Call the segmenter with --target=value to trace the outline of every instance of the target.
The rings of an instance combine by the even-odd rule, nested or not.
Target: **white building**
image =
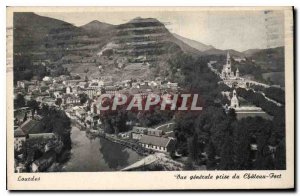
[[[231,99],[231,102],[230,107],[233,108],[238,108],[239,107],[239,103],[236,92],[237,91],[233,90],[233,95]]]
[[[171,138],[158,137],[154,136],[147,135],[143,135],[140,140],[139,142],[141,145],[143,147],[147,149],[148,149],[161,152],[171,152],[175,150],[175,140]]]

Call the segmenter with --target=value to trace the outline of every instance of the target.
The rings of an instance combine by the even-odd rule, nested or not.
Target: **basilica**
[[[223,67],[221,74],[222,79],[235,79],[239,78],[239,72],[238,67],[235,74],[234,73],[231,68],[231,60],[229,52],[227,52],[227,57],[225,66],[224,64]]]

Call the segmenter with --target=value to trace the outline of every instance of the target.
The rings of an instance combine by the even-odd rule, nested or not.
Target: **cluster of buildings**
[[[246,81],[244,78],[240,77],[239,69],[237,68],[235,72],[235,74],[233,71],[231,67],[232,67],[231,62],[231,58],[229,52],[227,53],[226,64],[223,65],[223,68],[221,72],[220,77],[226,85],[232,88],[233,87],[239,87],[246,88]]]
[[[223,83],[227,85],[228,87],[233,88],[249,88],[253,85],[259,86],[267,88],[270,87],[269,85],[255,81],[242,77],[241,78],[240,72],[238,68],[235,71],[235,73],[232,69],[232,64],[231,57],[228,51],[226,58],[226,62],[223,66],[221,71],[219,72],[213,65],[218,62],[216,61],[211,61],[208,63],[208,67],[217,75],[222,79],[221,83]],[[245,58],[236,57],[232,58],[237,62],[240,62],[245,61]]]
[[[157,129],[150,128],[144,127],[140,127],[134,126],[131,131],[123,133],[118,134],[121,138],[134,140],[134,141],[139,143],[143,148],[155,151],[162,152],[173,152],[175,149],[175,136],[173,131],[165,131]]]
[[[214,68],[213,64],[217,63],[216,61],[212,61],[208,63],[208,67],[217,75],[221,78],[221,79],[220,83],[224,83],[225,84],[229,87],[233,89],[233,91],[232,92],[226,91],[227,92],[222,92],[222,95],[227,98],[228,102],[224,106],[225,111],[229,111],[229,109],[234,109],[237,115],[237,119],[244,118],[250,116],[261,116],[261,117],[269,119],[270,117],[267,113],[262,110],[262,108],[254,106],[255,105],[249,104],[249,102],[246,106],[245,103],[242,104],[235,89],[236,88],[243,88],[247,89],[251,88],[251,85],[256,85],[264,87],[269,87],[268,85],[254,81],[248,80],[240,76],[240,73],[237,67],[235,74],[233,70],[232,71],[231,57],[228,51],[226,58],[226,62],[223,66],[221,72],[220,72],[215,68]],[[245,61],[245,59],[243,58],[234,58],[235,61],[240,62]]]
[[[230,109],[234,109],[238,119],[249,117],[260,116],[264,118],[269,119],[270,117],[267,113],[262,110],[262,108],[254,106],[255,105],[247,105],[245,106],[240,103],[240,99],[237,94],[236,90],[235,89],[231,92],[222,92],[222,95],[228,99],[229,103],[230,104],[226,104],[225,103],[224,108],[227,113],[229,110]]]
[[[15,172],[26,172],[29,166],[33,172],[39,171],[44,169],[46,163],[49,164],[48,159],[45,158],[45,155],[50,153],[50,151],[60,151],[64,145],[61,140],[55,133],[45,133],[43,125],[41,122],[42,121],[42,117],[36,114],[31,115],[31,112],[26,109],[15,110],[15,121],[14,140],[15,162]],[[37,150],[44,155],[35,160],[35,150]],[[23,118],[25,114],[27,117],[27,119]],[[40,164],[42,162],[45,164]],[[24,121],[21,120],[24,119]],[[30,163],[30,165],[27,164]]]
[[[99,96],[104,93],[113,95],[124,94],[139,94],[146,97],[150,93],[162,94],[167,93],[176,93],[179,89],[178,84],[156,78],[155,80],[151,81],[146,80],[142,81],[132,80],[126,80],[113,83],[110,78],[104,78],[89,80],[86,78],[67,76],[62,75],[58,77],[44,77],[42,81],[35,80],[27,81],[18,81],[14,89],[14,97],[17,98],[18,94],[22,94],[24,98],[26,107],[29,101],[33,100],[37,101],[39,109],[43,105],[47,105],[59,109],[63,109],[70,118],[75,120],[85,127],[92,129],[97,125],[101,125],[100,118],[94,118],[100,115],[98,100]],[[34,129],[39,129],[39,115],[30,116],[31,112],[27,107],[22,108],[18,108],[15,115],[15,129],[14,133],[15,141],[15,151],[20,152],[28,139],[37,136],[46,138],[50,141],[55,138],[55,134],[45,134],[41,131]],[[132,131],[123,134],[123,138],[130,138],[140,143],[143,147],[164,152],[168,152],[173,148],[174,138],[167,137],[169,133],[165,133],[159,130],[147,128],[141,129],[135,126]],[[28,115],[27,119],[24,123],[24,114]],[[48,148],[48,143],[46,142],[44,148]],[[23,112],[23,116],[17,115]],[[34,167],[37,168],[36,164]]]

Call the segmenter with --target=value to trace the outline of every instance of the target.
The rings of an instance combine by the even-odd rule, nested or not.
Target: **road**
[[[159,129],[165,126],[169,126],[175,123],[172,123],[174,122],[170,123],[169,123],[161,125],[155,128],[155,129]]]

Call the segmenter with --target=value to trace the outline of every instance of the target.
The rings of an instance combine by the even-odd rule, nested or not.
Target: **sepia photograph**
[[[40,187],[46,183],[48,176],[75,178],[82,176],[86,181],[91,174],[91,189],[131,189],[118,184],[106,186],[97,185],[95,178],[111,175],[130,175],[128,181],[138,181],[151,175],[152,180],[162,177],[164,185],[158,182],[149,185],[145,182],[137,189],[210,189],[211,183],[223,189],[229,188],[226,180],[242,179],[240,188],[246,188],[248,183],[254,187],[269,188],[293,188],[294,150],[293,7],[204,7],[200,8],[174,7],[135,7],[131,8],[113,7],[78,8],[74,7],[7,7],[7,123],[8,173],[13,175],[8,181],[12,188],[19,183],[16,188],[27,189],[24,183],[34,183]],[[71,188],[86,189],[90,186],[76,183]],[[176,186],[176,181],[190,183],[194,184]],[[167,174],[174,183],[167,184]],[[201,186],[201,180],[209,180]],[[57,185],[54,179],[50,184]]]

